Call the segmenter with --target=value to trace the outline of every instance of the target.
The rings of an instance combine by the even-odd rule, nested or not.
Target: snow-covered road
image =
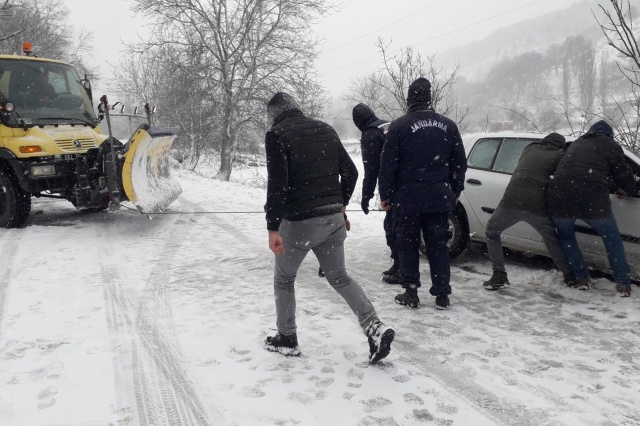
[[[248,184],[219,182],[186,172],[176,173],[185,192],[170,208],[170,214],[148,218],[131,210],[94,214],[80,213],[65,201],[35,201],[33,215],[24,229],[0,230],[0,425],[418,425],[640,425],[640,365],[639,361],[640,289],[627,299],[617,298],[613,283],[599,278],[593,291],[581,292],[563,287],[559,272],[549,271],[546,262],[508,262],[512,286],[501,292],[486,292],[481,285],[491,268],[482,250],[472,249],[453,262],[451,309],[437,312],[425,287],[421,293],[423,308],[413,311],[392,303],[399,288],[379,282],[380,272],[390,265],[382,231],[382,213],[350,212],[352,227],[346,246],[348,271],[366,290],[382,320],[397,329],[392,352],[381,365],[367,365],[368,345],[347,305],[317,273],[317,262],[311,254],[302,265],[297,282],[299,340],[303,356],[291,359],[263,350],[262,340],[275,326],[272,280],[273,256],[267,247],[267,235],[262,210],[266,191]],[[422,262],[423,282],[428,282],[428,263]]]

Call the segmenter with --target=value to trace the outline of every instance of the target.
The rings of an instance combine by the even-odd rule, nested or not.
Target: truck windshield
[[[31,126],[51,124],[84,124],[95,125],[97,121],[91,102],[84,88],[76,71],[69,65],[59,63],[24,59],[0,59],[0,91],[2,95],[14,104],[15,110],[23,121],[24,125]],[[7,124],[17,126],[23,124],[12,118]]]

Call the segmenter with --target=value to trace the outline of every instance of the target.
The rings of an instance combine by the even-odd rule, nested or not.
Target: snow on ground
[[[508,264],[512,287],[491,293],[480,286],[491,271],[486,256],[476,246],[452,262],[452,305],[448,311],[437,311],[426,287],[421,290],[422,308],[413,311],[392,302],[400,287],[381,283],[379,273],[390,265],[382,228],[382,212],[365,215],[350,205],[352,227],[346,246],[348,271],[366,290],[382,320],[397,329],[391,355],[377,366],[367,364],[368,345],[347,305],[317,273],[318,261],[310,254],[300,269],[297,282],[299,340],[303,356],[290,358],[263,350],[262,341],[276,327],[272,285],[273,256],[268,249],[264,213],[263,169],[253,167],[234,172],[234,182],[226,183],[185,171],[175,173],[185,191],[166,213],[148,218],[130,209],[96,214],[79,213],[67,201],[35,200],[32,217],[24,229],[0,230],[0,425],[327,425],[640,425],[638,335],[640,289],[626,299],[615,297],[614,284],[601,277],[592,291],[582,292],[562,286],[560,273],[549,270],[549,264],[521,256]],[[423,283],[428,283],[428,264],[422,262]]]

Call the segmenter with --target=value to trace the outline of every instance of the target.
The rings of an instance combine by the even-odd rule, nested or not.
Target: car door
[[[484,230],[489,219],[501,200],[522,152],[525,146],[538,139],[534,138],[511,138],[489,137],[478,139],[470,151],[468,158],[468,167],[463,195],[466,199],[467,205],[471,206],[474,215]],[[529,240],[533,242],[541,242],[543,238],[529,225],[522,222],[509,228],[503,232],[503,239],[506,244],[515,244],[524,249],[530,248],[528,243],[519,240]],[[478,239],[485,239],[483,235]]]
[[[634,277],[640,278],[640,198],[635,194],[621,198],[613,193],[610,197],[612,209],[621,235],[624,243],[626,256]],[[585,255],[600,268],[609,269],[608,261],[602,240],[595,232],[582,221],[577,221],[576,226],[576,232],[578,243]],[[636,176],[640,177],[640,159],[632,153],[625,150],[625,158]]]

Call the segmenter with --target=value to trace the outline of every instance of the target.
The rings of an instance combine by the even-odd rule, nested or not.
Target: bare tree
[[[214,0],[203,2],[188,0],[136,0],[136,10],[153,18],[159,39],[147,41],[147,47],[170,45],[180,50],[191,44],[202,51],[203,62],[207,62],[210,67],[206,77],[215,88],[201,96],[219,96],[221,107],[219,136],[220,142],[220,167],[216,178],[228,181],[232,170],[233,156],[238,144],[238,139],[255,120],[256,115],[264,116],[264,106],[270,95],[279,90],[291,90],[285,77],[293,75],[304,75],[304,70],[312,65],[317,49],[317,42],[309,37],[309,29],[316,16],[325,12],[328,8],[326,0]]]
[[[22,50],[22,41],[30,41],[33,45],[34,51],[37,55],[69,62],[76,66],[79,71],[93,74],[97,78],[97,71],[86,65],[84,58],[92,48],[92,32],[81,31],[78,35],[74,33],[74,29],[68,22],[69,13],[63,0],[0,0],[0,52],[7,54],[20,54]]]
[[[389,52],[390,43],[379,38],[376,44],[382,58],[382,65],[380,69],[368,76],[353,80],[350,87],[350,92],[345,99],[354,102],[365,102],[381,115],[386,118],[395,118],[407,112],[408,108],[406,97],[409,85],[419,77],[425,77],[430,81],[432,92],[432,107],[443,115],[457,114],[460,123],[469,112],[466,108],[459,108],[453,96],[453,88],[458,78],[459,72],[459,65],[455,65],[450,71],[436,66],[435,55],[427,56],[426,61],[411,46],[401,49],[397,52]]]
[[[629,96],[621,98],[612,98],[617,110],[615,113],[605,113],[605,118],[611,121],[612,125],[616,128],[621,144],[636,152],[640,149],[638,140],[640,136],[640,47],[634,25],[630,0],[609,0],[612,11],[599,3],[600,8],[604,13],[604,22],[602,22],[594,15],[603,32],[607,43],[618,55],[617,65],[619,70],[630,85]]]
[[[0,21],[3,25],[0,34],[0,42],[4,42],[15,37],[19,34],[24,31],[24,28],[13,28],[5,25],[8,21],[13,18],[13,12],[16,6],[15,4],[15,0],[5,0],[0,3]]]
[[[577,75],[579,100],[582,108],[587,114],[587,118],[589,122],[592,115],[592,108],[596,95],[597,70],[595,56],[595,49],[590,45],[581,55],[577,57],[574,65]]]

